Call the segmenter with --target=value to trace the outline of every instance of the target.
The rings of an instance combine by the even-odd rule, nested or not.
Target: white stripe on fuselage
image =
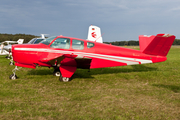
[[[150,60],[140,59],[125,57],[121,57],[108,55],[98,54],[91,53],[81,52],[77,52],[73,51],[72,53],[72,51],[58,50],[43,49],[39,48],[41,49],[35,48],[15,48],[15,50],[26,51],[30,51],[45,52],[57,53],[66,54],[74,54],[79,56],[77,58],[91,57],[96,58],[107,60],[118,62],[125,63],[128,65],[140,64],[138,63],[140,62],[141,64],[152,63],[152,61]]]

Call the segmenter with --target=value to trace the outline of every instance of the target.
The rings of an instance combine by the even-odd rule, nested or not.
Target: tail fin
[[[101,32],[101,29],[99,27],[91,25],[92,26],[89,26],[88,36],[87,40],[98,42],[103,43]]]
[[[41,34],[41,38],[45,39],[45,35],[49,35],[47,34]]]
[[[25,39],[20,39],[16,42],[19,44],[23,44],[24,40]]]
[[[154,35],[150,36],[140,35],[139,37],[140,51],[141,51],[146,54],[154,55],[165,56],[167,55],[175,39],[175,36],[174,35],[166,34],[157,34],[155,37]]]

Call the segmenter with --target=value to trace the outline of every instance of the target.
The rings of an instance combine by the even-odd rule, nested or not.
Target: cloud
[[[180,10],[180,6],[178,7],[176,7],[169,10],[173,12],[174,11],[179,11]]]
[[[92,24],[96,25],[102,28],[102,33],[106,33],[103,35],[105,41],[111,40],[113,41],[122,38],[123,40],[136,38],[140,34],[155,34],[160,32],[164,32],[177,33],[178,35],[179,21],[180,17],[178,12],[180,9],[179,5],[180,1],[178,0],[137,0],[135,1],[129,0],[79,0],[73,1],[75,0],[38,0],[34,1],[30,0],[18,0],[14,1],[10,0],[1,1],[0,8],[0,16],[4,16],[0,20],[0,31],[11,33],[23,32],[23,33],[39,35],[41,33],[47,33],[51,35],[63,34],[64,35],[83,38],[86,39],[87,31],[89,25]]]

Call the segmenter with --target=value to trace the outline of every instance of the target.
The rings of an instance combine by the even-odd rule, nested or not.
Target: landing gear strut
[[[9,64],[10,65],[14,65],[13,61],[13,57],[12,56]]]
[[[10,75],[9,78],[10,79],[14,80],[18,78],[17,77],[15,73],[16,73],[16,71],[20,69],[20,67],[19,69],[16,65],[15,69],[12,70],[13,74]]]

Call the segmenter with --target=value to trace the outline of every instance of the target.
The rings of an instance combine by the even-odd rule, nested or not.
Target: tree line
[[[41,37],[39,36],[24,34],[1,34],[0,32],[0,42],[7,41],[17,41],[19,39],[24,39],[24,43],[25,43],[29,42],[32,38]]]
[[[118,46],[139,46],[139,41],[131,40],[129,41],[121,41],[109,42],[105,42],[103,43],[110,44]],[[180,45],[180,39],[175,39],[173,43],[173,45]]]
[[[29,42],[32,38],[41,37],[39,36],[32,35],[26,34],[1,34],[0,32],[0,42],[7,41],[7,40],[10,41],[17,41],[19,39],[24,39],[24,43],[25,43]],[[105,42],[103,43],[110,44],[118,46],[139,46],[139,41],[133,40],[129,40],[131,41],[121,41],[109,42]],[[180,39],[175,39],[175,42],[174,40],[173,45],[180,45]]]
[[[105,42],[103,43],[110,44],[118,46],[139,46],[139,41],[131,40],[129,41],[121,41],[109,42]]]

